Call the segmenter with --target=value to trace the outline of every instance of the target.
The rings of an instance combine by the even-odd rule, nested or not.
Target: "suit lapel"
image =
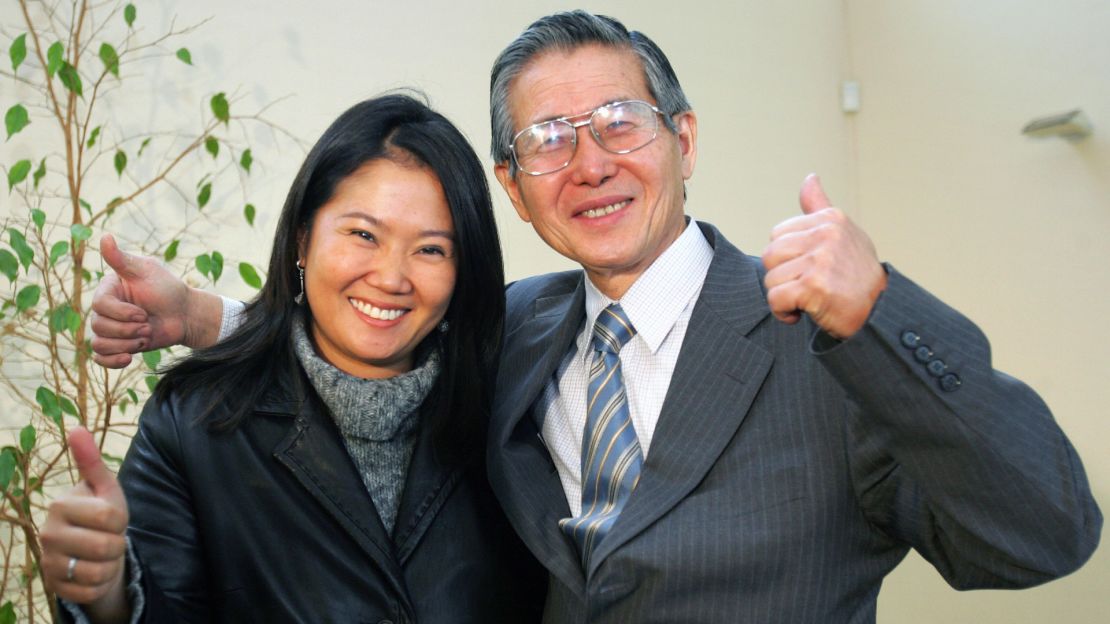
[[[580,278],[576,288],[567,294],[539,299],[535,302],[533,315],[506,339],[508,347],[502,358],[494,403],[489,452],[490,481],[508,517],[524,542],[541,562],[568,587],[579,593],[584,586],[584,577],[574,545],[557,527],[558,520],[571,514],[556,470],[540,434],[540,427],[533,415],[534,404],[567,352],[581,325],[584,314],[584,288]]]
[[[692,315],[638,486],[610,532],[598,546],[591,560],[591,573],[611,553],[674,507],[702,481],[741,425],[772,364],[774,356],[745,337],[769,312],[763,293],[757,264],[725,241],[715,229],[702,224],[703,233],[715,250],[714,258]]]
[[[393,543],[381,522],[377,511],[342,442],[334,425],[323,411],[323,407],[308,398],[301,402],[289,434],[274,448],[274,457],[291,471],[300,484],[382,570],[396,596],[407,597],[402,571],[395,556]]]

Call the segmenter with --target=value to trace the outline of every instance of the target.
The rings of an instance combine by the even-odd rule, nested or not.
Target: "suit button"
[[[927,369],[930,375],[940,378],[947,370],[947,366],[942,359],[934,359],[927,363]]]
[[[929,362],[933,355],[933,353],[928,345],[920,345],[914,352],[914,358],[920,363],[924,364]]]
[[[956,374],[952,373],[948,373],[939,378],[939,382],[940,388],[946,392],[954,392],[959,388],[962,382]]]
[[[916,348],[920,338],[915,332],[908,330],[901,335],[901,342],[904,347],[911,349]]]

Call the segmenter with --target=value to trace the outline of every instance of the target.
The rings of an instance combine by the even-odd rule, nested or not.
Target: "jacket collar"
[[[294,381],[287,387],[268,389],[255,411],[290,418],[288,433],[273,450],[274,458],[291,471],[301,485],[384,572],[397,596],[407,596],[402,568],[419,544],[461,478],[462,468],[445,466],[436,459],[432,439],[426,428],[421,427],[409,467],[392,538],[386,531],[335,424],[298,365],[296,372],[287,377]]]
[[[772,363],[773,355],[746,338],[769,314],[761,282],[762,266],[733,247],[712,225],[698,223],[715,255],[695,307],[654,436],[660,443],[652,446],[639,484],[616,524],[591,558],[593,571],[607,556],[669,511],[701,482],[742,423]],[[564,492],[533,418],[525,418],[571,345],[584,317],[584,287],[580,277],[574,289],[536,300],[532,316],[509,336],[514,351],[503,357],[491,433],[490,479],[521,538],[556,577],[581,596],[585,580],[574,546],[557,527],[558,518],[570,516]]]

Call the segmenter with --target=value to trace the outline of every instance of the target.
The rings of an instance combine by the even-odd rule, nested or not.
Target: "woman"
[[[268,280],[235,335],[182,361],[167,372],[146,407],[119,477],[130,510],[129,537],[135,563],[131,607],[124,609],[121,549],[79,522],[80,491],[53,504],[43,534],[45,576],[61,597],[87,603],[86,613],[115,620],[139,606],[144,621],[518,622],[539,619],[541,574],[502,516],[485,482],[481,448],[503,320],[501,255],[485,179],[479,161],[462,135],[444,118],[408,96],[391,95],[357,104],[329,127],[307,157],[290,190],[275,235]]]

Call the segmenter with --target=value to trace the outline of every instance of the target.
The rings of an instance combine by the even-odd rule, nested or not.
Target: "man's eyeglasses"
[[[646,146],[658,135],[658,115],[664,115],[663,111],[645,101],[631,100],[611,103],[583,113],[535,124],[520,131],[513,138],[510,148],[517,167],[526,174],[536,176],[555,172],[568,166],[576,152],[577,138],[577,128],[588,124],[595,140],[607,151],[618,154],[626,154]]]

